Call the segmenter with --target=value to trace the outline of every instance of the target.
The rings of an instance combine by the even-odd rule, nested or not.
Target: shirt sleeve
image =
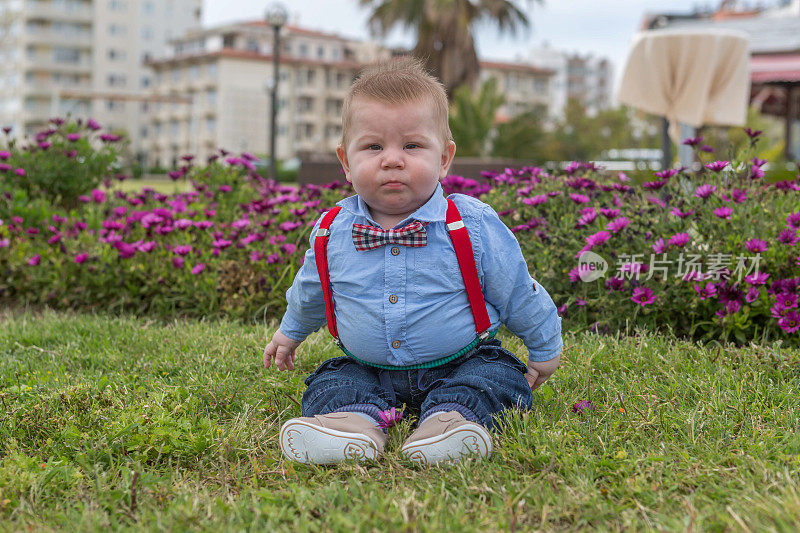
[[[297,273],[291,286],[286,292],[287,308],[280,325],[280,331],[288,337],[296,341],[301,342],[308,336],[326,323],[326,315],[322,288],[317,269],[314,252],[314,242],[317,230],[323,217],[320,217],[313,227],[310,238],[310,248],[305,252],[303,264]]]
[[[529,352],[529,361],[545,361],[555,358],[563,348],[561,333],[561,318],[551,297],[541,285],[530,276],[527,265],[516,237],[502,221],[491,207],[486,206],[480,216],[480,263],[483,273],[482,283],[485,300],[497,309],[502,323],[513,333],[521,338]]]

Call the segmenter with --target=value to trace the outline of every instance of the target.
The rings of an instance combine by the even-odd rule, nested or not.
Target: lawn
[[[338,354],[324,331],[316,332],[300,350],[295,373],[280,373],[260,367],[261,352],[272,327],[223,322],[183,321],[160,323],[153,320],[44,312],[7,311],[0,315],[0,392],[4,416],[0,418],[0,530],[128,530],[405,531],[582,530],[621,530],[796,531],[800,522],[800,437],[796,431],[800,410],[800,352],[779,347],[697,346],[660,335],[612,336],[566,333],[562,368],[534,394],[533,410],[508,416],[490,461],[470,460],[454,465],[423,467],[404,462],[397,450],[412,428],[408,422],[393,429],[386,454],[376,462],[325,467],[293,464],[282,460],[276,437],[282,421],[298,415],[304,377],[321,361]],[[596,410],[576,414],[571,408],[578,400],[591,400]],[[521,344],[504,334],[504,343],[520,354]]]

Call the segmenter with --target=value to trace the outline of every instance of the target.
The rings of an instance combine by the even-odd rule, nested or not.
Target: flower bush
[[[442,182],[446,191],[475,195],[493,206],[518,238],[534,277],[548,289],[567,325],[608,332],[644,327],[702,340],[725,339],[736,341],[784,339],[789,344],[799,345],[798,291],[800,266],[800,183],[795,180],[767,184],[762,169],[764,163],[746,151],[735,161],[710,160],[712,149],[691,138],[702,164],[698,169],[671,169],[632,179],[623,173],[609,173],[591,163],[573,163],[554,173],[535,166],[485,173],[479,181],[451,175]],[[168,177],[190,183],[191,191],[167,196],[149,188],[132,194],[95,187],[78,196],[78,207],[68,208],[34,198],[16,182],[1,181],[0,210],[0,301],[68,308],[131,312],[160,316],[233,316],[247,320],[281,317],[285,306],[285,295],[308,247],[309,230],[322,212],[354,191],[337,180],[323,186],[292,187],[261,178],[254,167],[254,155],[233,155],[222,150],[200,166],[188,155]],[[19,154],[9,153],[7,160],[22,161]]]
[[[122,139],[113,133],[99,133],[102,129],[95,120],[71,122],[56,118],[50,121],[51,127],[36,134],[33,141],[23,146],[17,146],[16,141],[10,140],[6,149],[0,150],[0,182],[6,191],[13,190],[17,193],[17,214],[21,214],[30,199],[36,198],[41,202],[53,203],[68,208],[77,206],[79,197],[93,189],[103,180],[113,176],[119,179],[125,179],[116,166],[118,151],[115,145]]]

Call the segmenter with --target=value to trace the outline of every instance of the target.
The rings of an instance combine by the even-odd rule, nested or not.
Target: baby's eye
[[[372,144],[367,147],[368,150],[380,150],[381,148],[381,146],[377,144]]]
[[[410,149],[419,148],[419,145],[415,143],[408,143],[406,146],[407,149]]]

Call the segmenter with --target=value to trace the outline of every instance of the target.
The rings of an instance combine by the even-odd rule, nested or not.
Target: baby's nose
[[[382,168],[401,168],[404,166],[402,150],[399,150],[391,148],[388,148],[383,151],[381,164]]]

